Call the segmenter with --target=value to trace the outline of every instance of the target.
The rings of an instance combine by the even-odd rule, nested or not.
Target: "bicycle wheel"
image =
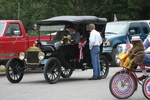
[[[142,84],[142,89],[144,96],[148,99],[150,99],[150,75],[149,77],[145,79],[143,85]]]
[[[137,87],[137,81],[136,81],[134,76],[133,74],[129,74],[129,72],[127,71],[119,71],[121,72],[116,72],[118,73],[114,74],[110,81],[109,86],[110,91],[113,96],[119,99],[126,99],[133,95],[133,94]]]

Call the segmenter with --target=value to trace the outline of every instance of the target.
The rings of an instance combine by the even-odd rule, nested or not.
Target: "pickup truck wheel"
[[[63,67],[61,67],[62,72],[61,75],[63,78],[68,78],[72,75],[73,71],[72,69],[67,69]]]
[[[8,80],[12,83],[18,83],[22,80],[24,73],[24,68],[25,70],[24,66],[24,62],[16,58],[13,58],[9,60],[6,65],[6,76]]]
[[[61,65],[58,59],[54,57],[50,57],[52,58],[49,58],[44,67],[44,75],[45,79],[48,83],[53,84],[57,82],[60,78],[61,72]]]
[[[111,66],[114,67],[118,67],[119,65],[118,64],[120,60],[119,61],[118,55],[117,48],[114,48],[112,52],[112,59]]]
[[[108,74],[109,70],[109,63],[107,58],[103,55],[101,55],[100,58],[101,72],[101,76],[102,78],[106,78]]]

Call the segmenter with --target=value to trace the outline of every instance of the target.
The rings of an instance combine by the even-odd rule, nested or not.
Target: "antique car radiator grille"
[[[36,51],[28,51],[27,54],[27,63],[39,63],[38,54],[40,52]]]

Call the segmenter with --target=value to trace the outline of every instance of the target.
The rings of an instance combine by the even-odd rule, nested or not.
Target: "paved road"
[[[109,83],[110,79],[115,72],[120,69],[122,68],[118,67],[112,67],[111,66],[110,71],[106,79],[98,80],[88,80],[89,76],[90,78],[92,74],[92,70],[83,71],[79,70],[74,71],[72,76],[68,79],[62,79],[62,78],[55,84],[49,84],[45,81],[43,73],[40,72],[36,73],[25,73],[25,74],[21,82],[16,84],[13,84],[8,81],[3,72],[0,72],[0,100],[118,100],[114,97],[113,97],[109,90]],[[127,100],[146,100],[142,92],[142,89],[140,85],[139,84],[137,91]],[[142,73],[138,72],[139,75],[142,75],[140,74]]]

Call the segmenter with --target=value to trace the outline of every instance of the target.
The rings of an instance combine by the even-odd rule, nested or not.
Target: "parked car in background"
[[[127,36],[129,39],[130,40],[132,36],[140,36],[141,39],[144,40],[150,32],[150,28],[147,22],[145,21],[118,21],[116,22],[108,22],[106,26],[105,33],[105,40],[103,48],[103,52],[106,52],[111,54],[113,61],[112,59],[111,66],[118,66],[118,59],[117,46],[120,44],[125,44],[126,42]]]

